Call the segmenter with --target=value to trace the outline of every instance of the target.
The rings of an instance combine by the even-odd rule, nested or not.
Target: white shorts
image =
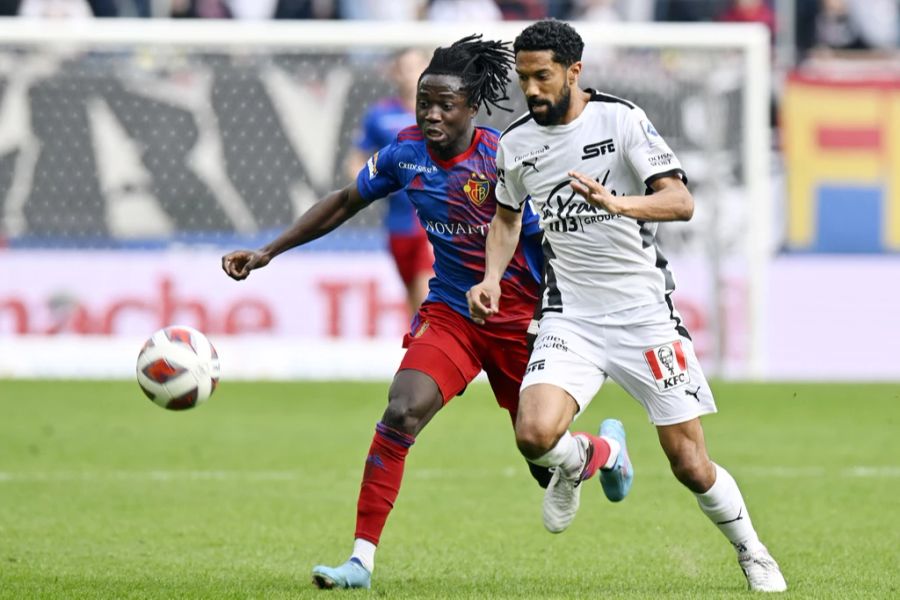
[[[521,388],[540,383],[552,384],[567,391],[579,405],[579,413],[587,407],[608,376],[643,405],[653,425],[669,425],[684,422],[699,416],[717,412],[713,396],[679,316],[667,301],[588,319],[570,316],[560,313],[548,313],[543,317]]]

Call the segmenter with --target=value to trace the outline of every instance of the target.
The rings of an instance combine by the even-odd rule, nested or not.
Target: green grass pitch
[[[0,598],[289,598],[336,597],[349,592],[314,590],[309,581],[313,564],[345,561],[352,542],[356,501],[363,460],[386,399],[387,384],[339,383],[224,383],[207,405],[185,413],[168,413],[146,400],[133,382],[0,382]],[[540,514],[541,494],[514,447],[508,416],[494,404],[487,386],[476,384],[449,405],[421,434],[408,459],[404,485],[381,542],[371,595],[380,598],[741,598],[749,596],[732,550],[669,472],[653,430],[638,405],[613,386],[604,389],[575,427],[593,430],[606,415],[625,421],[637,477],[630,497],[618,506],[607,502],[596,482],[587,483],[578,517],[568,532],[555,536],[543,531]],[[741,485],[758,531],[782,566],[793,598],[900,598],[900,385],[715,384],[720,413],[704,420],[711,456],[729,469]]]

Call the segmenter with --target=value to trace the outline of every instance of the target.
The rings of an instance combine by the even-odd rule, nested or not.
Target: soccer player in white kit
[[[584,42],[569,24],[546,19],[529,26],[515,39],[516,72],[530,112],[513,122],[501,136],[498,154],[497,211],[488,234],[485,279],[468,293],[471,316],[481,322],[500,312],[500,278],[518,242],[523,202],[532,201],[539,215],[544,233],[545,285],[541,325],[521,388],[516,433],[518,446],[527,460],[556,469],[544,499],[544,523],[553,533],[565,530],[577,511],[584,451],[567,430],[576,416],[587,406],[609,376],[645,407],[676,478],[695,494],[700,508],[734,546],[751,590],[777,592],[787,589],[780,569],[758,537],[737,484],[728,472],[709,459],[699,416],[716,412],[713,396],[693,350],[691,339],[671,301],[674,279],[655,241],[657,222],[691,219],[694,203],[678,159],[640,108],[629,101],[578,86]],[[611,500],[621,500],[630,488],[631,466],[627,461],[619,480],[619,497],[610,494],[602,470],[601,481]],[[621,440],[612,453],[626,454],[623,429],[615,436],[601,427],[601,436]]]

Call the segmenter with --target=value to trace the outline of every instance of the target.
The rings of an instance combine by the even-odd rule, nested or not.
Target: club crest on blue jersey
[[[488,197],[490,189],[490,182],[484,174],[472,172],[463,189],[467,197],[477,206],[481,206]]]

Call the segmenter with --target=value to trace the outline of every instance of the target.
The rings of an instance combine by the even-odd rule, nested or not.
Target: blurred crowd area
[[[485,22],[495,20],[532,20],[547,17],[569,20],[620,22],[759,22],[765,24],[779,42],[781,57],[794,64],[805,59],[844,53],[891,52],[897,49],[900,26],[900,0],[388,0],[0,0],[0,15],[39,18],[141,17],[146,18],[202,18],[248,20],[271,19],[332,19],[459,22]]]

